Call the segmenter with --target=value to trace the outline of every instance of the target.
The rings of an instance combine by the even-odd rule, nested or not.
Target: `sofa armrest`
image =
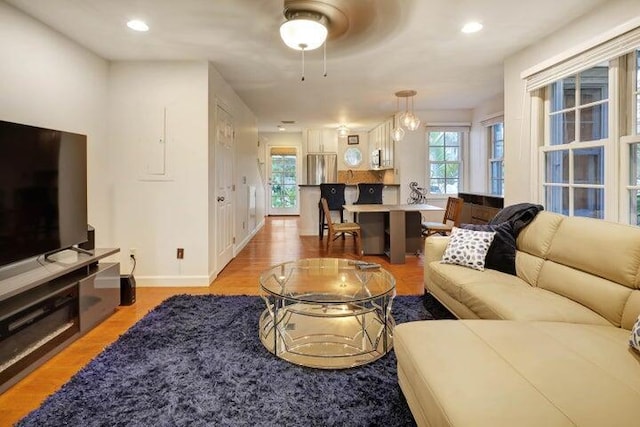
[[[424,257],[423,261],[424,267],[424,282],[427,283],[427,278],[428,264],[434,261],[440,261],[451,237],[447,236],[430,236],[425,238]]]
[[[441,260],[450,239],[450,236],[432,236],[425,238],[424,259],[424,265],[433,261],[437,261]]]

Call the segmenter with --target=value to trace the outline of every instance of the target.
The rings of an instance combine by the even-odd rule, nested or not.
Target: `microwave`
[[[382,150],[380,149],[376,149],[372,151],[371,156],[371,167],[375,169],[381,167],[382,157]]]

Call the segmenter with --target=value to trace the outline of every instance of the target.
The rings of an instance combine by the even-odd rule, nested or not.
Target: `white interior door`
[[[299,215],[300,210],[299,205],[298,170],[298,151],[297,147],[269,147],[267,155],[267,177],[268,189],[267,194],[269,215]]]
[[[235,137],[232,116],[219,105],[216,108],[216,177],[216,209],[217,213],[216,236],[216,264],[218,272],[230,262],[233,256],[234,236],[234,227],[233,214],[234,210],[233,159]]]

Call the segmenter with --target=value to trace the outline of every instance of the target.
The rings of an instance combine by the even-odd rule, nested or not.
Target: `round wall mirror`
[[[350,147],[345,150],[344,159],[345,164],[351,167],[355,167],[359,166],[362,162],[362,154],[359,148],[354,147]]]

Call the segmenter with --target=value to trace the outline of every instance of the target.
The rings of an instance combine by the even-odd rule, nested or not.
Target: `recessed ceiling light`
[[[480,31],[483,27],[482,23],[476,22],[468,22],[462,27],[461,31],[464,33],[474,33]]]
[[[134,31],[145,32],[149,30],[149,27],[144,21],[136,19],[134,19],[127,22],[127,26]]]
[[[284,126],[280,125],[277,126],[277,127],[279,131],[284,131],[287,129]]]

